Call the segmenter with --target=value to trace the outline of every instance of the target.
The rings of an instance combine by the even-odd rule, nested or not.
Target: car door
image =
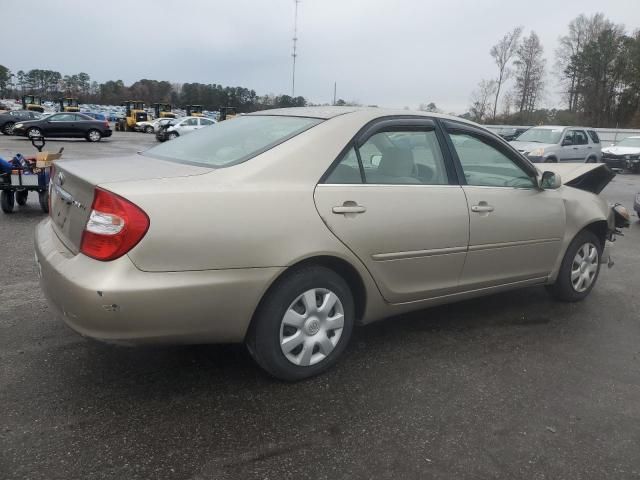
[[[584,161],[589,155],[593,149],[593,146],[589,144],[587,133],[583,130],[574,130],[574,150],[576,153],[576,161]]]
[[[198,128],[202,128],[214,124],[215,122],[209,119],[205,118],[200,118],[199,120],[199,124]]]
[[[183,135],[191,132],[198,128],[198,119],[196,118],[187,118],[180,123],[178,127],[178,131],[180,135]]]
[[[353,140],[316,187],[314,197],[318,211],[329,229],[357,256],[371,273],[384,298],[391,303],[408,302],[458,292],[460,275],[465,261],[469,232],[469,214],[464,194],[459,184],[450,158],[445,155],[441,146],[444,138],[434,122],[428,119],[396,119],[380,121],[372,125]]]
[[[58,137],[64,137],[70,134],[75,115],[70,113],[58,113],[50,116],[43,124],[43,132],[45,136]]]
[[[544,279],[549,275],[559,255],[565,228],[565,213],[563,200],[557,190],[542,190],[537,187],[536,169],[509,146],[482,130],[456,122],[446,121],[445,125],[455,161],[464,178],[463,187],[470,213],[470,234],[468,251],[460,282],[465,291],[536,279]]]
[[[559,156],[559,161],[567,161],[571,162],[580,161],[584,160],[584,156],[582,155],[583,147],[577,143],[580,139],[576,137],[576,130],[570,129],[566,131],[561,143],[561,153]]]

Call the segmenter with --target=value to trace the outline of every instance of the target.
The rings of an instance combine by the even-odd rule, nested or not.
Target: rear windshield
[[[245,116],[220,122],[215,124],[169,141],[143,152],[145,156],[211,167],[225,167],[243,162],[267,150],[320,123],[323,120],[312,118],[277,116]]]

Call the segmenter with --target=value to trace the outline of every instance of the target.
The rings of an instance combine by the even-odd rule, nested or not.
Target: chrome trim
[[[451,247],[435,249],[399,252],[385,253],[373,254],[371,258],[375,261],[389,261],[402,259],[417,258],[432,256],[444,255],[460,253],[464,253],[467,251],[467,247],[462,246],[460,247]]]
[[[520,246],[550,243],[559,242],[563,239],[559,238],[551,238],[549,239],[544,239],[524,240],[520,241],[504,242],[489,244],[470,245],[468,251],[477,251],[493,249],[506,248]]]
[[[458,184],[453,185],[449,184],[437,185],[439,184],[374,184],[370,183],[362,184],[363,183],[355,184],[337,184],[319,183],[316,187],[427,187],[450,188],[452,187],[457,188],[461,188],[462,186]]]

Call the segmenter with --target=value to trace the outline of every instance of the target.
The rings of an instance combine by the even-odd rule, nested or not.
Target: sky
[[[298,50],[295,93],[315,103],[331,102],[336,81],[338,98],[383,106],[416,108],[419,104],[433,102],[444,112],[463,113],[469,105],[470,95],[480,80],[496,78],[496,69],[488,50],[508,31],[521,24],[526,34],[533,30],[541,37],[547,61],[548,79],[543,106],[558,106],[560,99],[554,67],[558,37],[566,33],[568,23],[579,14],[602,12],[614,22],[624,24],[630,32],[640,28],[640,0],[477,0],[301,0],[298,9]],[[2,48],[0,63],[13,71],[43,68],[70,74],[86,71],[97,82],[121,78],[127,85],[144,78],[183,83],[200,82],[252,88],[259,94],[291,94],[294,0],[111,0],[96,3],[83,0],[51,0],[34,3],[21,0],[0,0],[0,9],[5,39],[12,39],[10,48]]]

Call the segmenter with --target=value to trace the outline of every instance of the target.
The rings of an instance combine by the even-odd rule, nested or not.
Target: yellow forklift
[[[135,124],[139,122],[149,121],[147,112],[145,110],[145,104],[141,101],[127,101],[122,104],[126,109],[126,117],[118,120],[115,125],[115,131],[135,131]]]
[[[42,107],[42,101],[39,96],[31,95],[22,96],[22,104],[24,110],[36,111],[42,113],[44,112],[44,107]]]
[[[186,108],[186,112],[187,116],[194,116],[199,117],[203,116],[203,109],[202,105],[187,105]]]
[[[234,118],[238,115],[237,114],[235,107],[220,107],[218,117],[218,121],[222,121]]]
[[[60,112],[79,112],[80,110],[77,98],[71,97],[65,97],[67,98],[62,98],[57,102],[59,102]]]
[[[172,105],[168,103],[154,103],[154,110],[156,119],[163,118],[176,118],[176,114],[172,112]]]

